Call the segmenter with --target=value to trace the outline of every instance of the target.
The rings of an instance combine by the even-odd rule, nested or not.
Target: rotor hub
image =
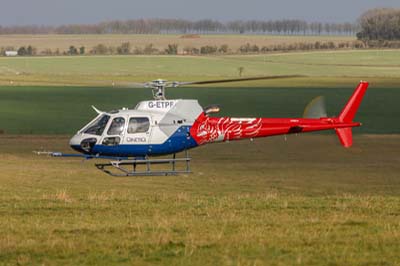
[[[164,100],[166,99],[165,94],[165,88],[166,88],[168,84],[166,80],[158,79],[156,80],[154,80],[149,83],[148,82],[148,87],[149,87],[152,89],[153,97],[155,100]]]

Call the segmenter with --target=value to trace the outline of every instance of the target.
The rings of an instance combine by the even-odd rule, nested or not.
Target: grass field
[[[0,35],[0,47],[5,47],[9,46],[17,48],[23,46],[31,45],[37,48],[39,52],[48,49],[54,50],[58,49],[62,52],[68,50],[71,45],[78,47],[85,46],[88,53],[92,47],[101,43],[107,46],[118,46],[125,42],[130,42],[133,47],[138,47],[143,48],[149,44],[153,44],[156,49],[163,50],[170,44],[178,44],[181,51],[184,47],[194,47],[199,48],[206,45],[219,46],[227,43],[231,49],[235,51],[242,45],[247,43],[259,45],[259,47],[283,44],[289,45],[301,42],[305,43],[326,42],[332,42],[336,43],[353,41],[356,37],[338,36],[281,36],[259,35],[202,35],[198,38],[182,38],[182,35],[147,35],[143,34],[137,35],[125,35],[113,34],[111,35]]]
[[[194,173],[189,176],[165,177],[114,178],[98,172],[91,161],[83,163],[78,160],[41,157],[33,155],[30,151],[42,146],[50,149],[68,151],[67,138],[60,136],[0,136],[0,237],[0,265],[9,265],[251,265],[398,265],[400,261],[399,233],[400,229],[400,183],[399,136],[375,135],[357,136],[353,149],[342,149],[334,134],[322,136],[314,135],[289,136],[286,141],[281,137],[206,146],[192,151]]]
[[[241,56],[97,56],[71,57],[40,57],[0,58],[0,83],[4,85],[29,85],[33,84],[42,85],[74,85],[111,86],[113,81],[145,81],[157,78],[162,78],[172,80],[197,80],[239,77],[238,67],[244,67],[243,76],[278,75],[305,75],[309,77],[286,80],[260,81],[244,84],[234,84],[229,86],[256,86],[261,87],[280,86],[295,87],[324,86],[339,87],[361,79],[367,79],[382,87],[398,87],[400,75],[400,50],[358,50],[356,51],[334,51],[302,53],[293,53]]]

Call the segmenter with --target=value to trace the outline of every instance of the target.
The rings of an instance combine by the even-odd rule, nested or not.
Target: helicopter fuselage
[[[99,156],[128,157],[145,157],[178,153],[207,143],[264,137],[283,134],[299,133],[334,129],[338,136],[343,146],[348,147],[352,146],[352,139],[351,128],[362,125],[352,120],[361,102],[363,96],[368,86],[367,82],[361,82],[352,95],[340,114],[336,117],[302,118],[246,118],[212,117],[200,106],[197,100],[164,100],[142,101],[133,109],[124,109],[108,112],[101,112],[96,109],[99,114],[96,118],[83,128],[70,140],[70,144],[73,149],[85,154]]]

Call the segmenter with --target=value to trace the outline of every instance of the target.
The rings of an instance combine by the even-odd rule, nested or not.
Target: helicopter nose
[[[70,139],[70,143],[69,143],[71,148],[81,153],[89,154],[91,153],[93,148],[97,142],[98,140],[98,138],[91,136],[86,135],[84,134],[80,134],[78,133]]]
[[[82,138],[79,134],[74,135],[71,139],[70,138],[69,144],[71,148],[79,152],[82,152],[81,145],[80,146]]]

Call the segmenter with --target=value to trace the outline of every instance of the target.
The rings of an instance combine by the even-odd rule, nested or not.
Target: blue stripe
[[[110,156],[130,157],[147,156],[160,155],[171,154],[175,153],[196,147],[198,145],[194,139],[188,134],[190,131],[190,126],[182,126],[169,138],[165,142],[161,144],[125,144],[112,146],[100,145],[95,145],[92,150],[91,154],[96,154]],[[76,149],[81,147],[72,147]]]

